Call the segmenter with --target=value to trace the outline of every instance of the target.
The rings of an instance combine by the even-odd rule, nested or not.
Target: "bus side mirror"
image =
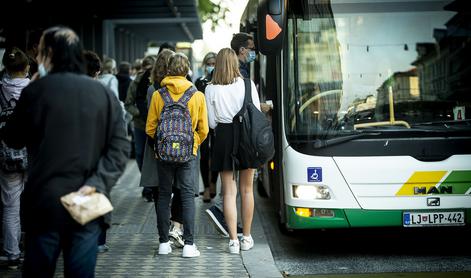
[[[276,55],[281,51],[283,43],[285,21],[286,17],[286,0],[265,0],[260,3],[257,11],[258,33],[258,47],[261,53],[265,55]]]

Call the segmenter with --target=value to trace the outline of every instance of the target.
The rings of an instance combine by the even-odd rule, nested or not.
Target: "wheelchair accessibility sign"
[[[307,178],[308,182],[322,182],[322,168],[320,167],[308,167],[307,170]]]

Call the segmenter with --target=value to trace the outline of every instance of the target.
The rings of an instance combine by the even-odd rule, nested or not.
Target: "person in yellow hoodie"
[[[194,199],[195,194],[194,187],[197,162],[196,158],[199,145],[204,141],[207,136],[209,129],[205,98],[202,92],[196,91],[188,101],[187,106],[190,113],[194,140],[193,141],[193,155],[189,161],[182,163],[170,163],[159,160],[157,162],[157,167],[159,182],[159,195],[157,213],[157,224],[159,235],[159,254],[163,255],[168,254],[172,251],[169,240],[169,236],[170,214],[169,207],[172,191],[172,185],[180,188],[183,214],[183,225],[184,229],[183,236],[184,244],[182,257],[196,257],[201,254],[194,243],[193,233],[194,229],[195,208]],[[174,102],[178,101],[193,84],[185,78],[189,70],[189,62],[187,57],[181,53],[176,53],[170,58],[168,68],[168,75],[162,80],[160,85],[166,88]],[[164,106],[164,100],[160,90],[154,93],[151,100],[146,125],[146,134],[155,140],[155,135]]]

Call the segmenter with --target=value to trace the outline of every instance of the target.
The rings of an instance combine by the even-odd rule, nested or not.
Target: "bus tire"
[[[278,227],[281,233],[282,234],[286,236],[294,236],[294,230],[287,227],[286,224],[287,223],[281,223],[281,221],[278,221]]]
[[[263,180],[259,178],[257,180],[257,191],[259,196],[263,198],[268,198],[268,195],[263,185]]]

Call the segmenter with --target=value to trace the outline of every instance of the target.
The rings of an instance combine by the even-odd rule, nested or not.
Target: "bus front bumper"
[[[290,229],[320,229],[339,228],[362,227],[395,227],[403,226],[403,210],[374,210],[354,209],[301,209],[290,206],[286,206],[287,221],[286,226]],[[471,209],[464,209],[466,226],[471,225]],[[308,210],[310,210],[310,213],[303,213]]]

